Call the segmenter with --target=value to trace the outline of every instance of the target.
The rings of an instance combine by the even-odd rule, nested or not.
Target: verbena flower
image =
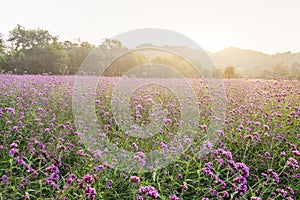
[[[177,197],[176,194],[173,194],[169,196],[169,199],[172,200],[181,200],[181,198]]]
[[[10,149],[9,154],[10,156],[14,156],[15,154],[19,153],[19,150],[15,148],[11,148],[13,149]]]
[[[86,193],[86,197],[88,198],[92,198],[90,199],[94,200],[97,193],[95,189],[90,186],[86,186],[85,191]]]
[[[134,149],[135,153],[136,152],[138,151],[138,147],[136,143],[133,143],[132,145]]]
[[[131,176],[129,181],[132,182],[136,183],[140,182],[140,178],[136,176]]]
[[[158,192],[154,187],[150,186],[142,186],[141,188],[140,186],[139,192],[140,194],[144,194],[145,196],[149,196],[155,199],[159,198],[159,194]]]

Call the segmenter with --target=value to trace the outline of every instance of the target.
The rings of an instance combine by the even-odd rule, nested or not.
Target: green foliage
[[[281,61],[283,62],[280,62],[274,65],[273,66],[272,68],[274,76],[276,77],[280,77],[284,76],[288,74],[288,67],[285,62]]]
[[[229,66],[225,68],[224,73],[225,78],[229,79],[234,77],[235,73],[235,68],[233,66]]]
[[[170,67],[174,69],[179,73],[185,77],[191,77],[195,78],[200,76],[199,72],[195,68],[193,65],[183,58],[175,55],[171,55],[173,56],[158,56],[152,59],[152,61],[153,63],[162,64]]]
[[[153,53],[133,52],[126,53],[129,49],[116,39],[104,39],[100,45],[95,45],[85,42],[59,41],[58,36],[51,35],[48,30],[36,29],[27,29],[23,26],[18,24],[15,28],[10,31],[6,40],[0,33],[0,73],[4,72],[8,73],[23,74],[27,73],[32,74],[39,74],[43,73],[65,75],[72,75],[78,73],[82,64],[87,65],[86,73],[91,74],[103,74],[100,71],[103,67],[108,66],[104,73],[107,76],[120,76],[137,66],[148,64],[149,70],[153,72],[156,77],[161,76],[160,65],[165,65],[175,70],[185,77],[195,78],[201,76],[219,78],[239,78],[243,77],[256,78],[277,78],[300,79],[300,65],[298,62],[300,54],[294,54],[290,52],[283,53],[273,56],[252,51],[244,51],[240,49],[230,48],[220,54],[211,54],[212,60],[221,68],[217,69],[205,68],[208,66],[202,66],[201,59],[201,55],[206,52],[185,47],[173,46],[165,46],[164,48],[171,51],[174,49],[180,50],[183,55],[192,55],[193,58],[192,63],[196,64],[201,67],[201,75],[190,62],[179,56],[162,54],[152,56]],[[154,48],[155,46],[151,44],[142,44],[137,48]],[[137,71],[144,76],[142,68]],[[278,60],[283,61],[275,64]]]
[[[5,42],[3,37],[1,33],[0,34],[0,70],[4,67],[5,61]]]
[[[0,53],[4,53],[5,46],[5,42],[2,34],[0,32]]]
[[[290,71],[292,79],[293,78],[300,79],[300,64],[296,62],[297,63],[294,63],[291,67]]]
[[[8,39],[9,42],[11,42],[12,48],[17,52],[23,51],[27,49],[31,49],[35,47],[45,47],[58,39],[57,37],[51,35],[47,30],[36,29],[31,29],[27,30],[22,26],[18,24],[10,33]]]
[[[63,48],[62,44],[56,41],[54,43],[48,44],[43,47],[39,46],[35,46],[29,49],[23,49],[19,51],[14,51],[10,56],[8,62],[9,62],[9,66],[8,70],[15,71],[22,74],[25,73],[34,74],[49,73],[58,74],[61,67],[65,66],[67,55]]]
[[[263,199],[298,199],[300,194],[299,167],[292,167],[288,165],[289,158],[294,158],[295,162],[300,162],[297,150],[300,144],[299,109],[300,97],[297,93],[299,86],[299,81],[284,81],[280,82],[270,81],[234,80],[224,81],[227,93],[226,119],[222,128],[217,137],[215,145],[204,155],[197,153],[203,146],[202,139],[208,134],[206,128],[199,129],[197,139],[193,140],[189,147],[168,165],[163,168],[144,173],[122,172],[119,168],[118,160],[113,167],[100,161],[93,157],[88,148],[82,144],[79,134],[76,130],[75,117],[72,111],[72,76],[30,76],[0,75],[3,96],[0,100],[1,110],[0,125],[1,129],[0,140],[1,144],[0,153],[0,199],[27,199],[26,194],[32,199],[93,199],[87,197],[86,188],[80,186],[84,177],[91,174],[95,179],[90,184],[97,192],[95,199],[137,199],[141,187],[149,185],[158,190],[161,199],[171,199],[170,195],[175,194],[182,199],[201,199],[205,197],[211,199],[239,199],[243,200],[259,197]],[[105,131],[105,138],[120,148],[132,152],[132,142],[137,142],[140,151],[161,149],[160,142],[170,138],[178,135],[176,121],[170,126],[165,127],[165,132],[143,140],[139,141],[137,137],[128,137],[118,127],[110,110],[111,102],[111,91],[118,78],[107,78],[98,86],[95,98],[100,101],[95,106],[100,126],[110,125]],[[176,99],[170,91],[154,86],[141,87],[132,97],[133,119],[138,123],[149,117],[149,107],[153,104],[147,101],[150,95],[154,102],[161,102],[165,109],[170,111],[167,117],[180,119],[180,103],[176,103],[173,108],[164,107]],[[199,80],[195,80],[192,84],[198,97],[201,114],[199,124],[210,124],[211,112],[211,102],[208,97],[209,93],[205,83]],[[13,143],[17,144],[19,152],[12,156],[8,153]],[[56,165],[56,181],[48,167]],[[137,111],[135,105],[142,105],[140,112],[141,118],[135,115]],[[134,182],[130,180],[132,176],[139,176],[140,182]],[[230,197],[223,197],[224,192],[228,192]],[[108,187],[109,180],[115,182]],[[13,108],[14,112],[9,112],[9,108]],[[18,158],[22,158],[22,162],[17,162]],[[76,177],[70,180],[71,174]],[[283,198],[282,189],[286,192]],[[143,199],[153,199],[148,196]],[[98,171],[94,170],[101,166]],[[239,166],[244,166],[242,170]]]
[[[59,42],[57,37],[51,35],[48,31],[39,29],[32,29],[26,30],[22,25],[17,25],[10,33],[7,41],[11,43],[10,50],[7,55],[6,65],[5,69],[8,71],[13,71],[20,74],[27,73],[34,74],[49,73],[58,74],[61,67],[65,66],[67,55],[61,42]]]
[[[68,59],[67,58],[66,66],[68,66],[68,69],[65,70],[67,70],[69,74],[75,74],[79,69],[82,63],[86,57],[95,47],[95,46],[87,42],[81,42],[80,44],[76,43],[72,43],[71,41],[65,41],[63,44],[65,52],[66,51]]]
[[[125,74],[126,72],[135,67],[142,65],[146,63],[150,63],[150,61],[144,55],[137,52],[131,52],[129,53],[124,55],[113,61],[109,67],[105,72],[104,75],[107,76],[121,76]]]

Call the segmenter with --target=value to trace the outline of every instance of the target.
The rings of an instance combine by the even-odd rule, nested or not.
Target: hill
[[[208,52],[208,54],[214,62],[216,66],[222,67],[231,66],[229,65],[235,66],[237,71],[257,72],[257,70],[271,70],[272,66],[280,62],[285,62],[288,67],[292,66],[295,63],[300,63],[300,53],[290,53],[292,52],[279,53],[272,55],[257,51],[241,49],[233,47],[231,47],[215,53]]]

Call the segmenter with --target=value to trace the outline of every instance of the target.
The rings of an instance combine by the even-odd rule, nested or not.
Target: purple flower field
[[[145,153],[159,151],[170,153],[175,144],[170,144],[181,126],[180,115],[180,103],[169,90],[155,86],[140,87],[131,98],[131,120],[143,127],[151,122],[150,107],[160,101],[164,106],[164,124],[159,133],[148,139],[133,137],[127,132],[122,130],[115,121],[111,108],[111,93],[117,82],[117,78],[108,78],[98,84],[97,92],[93,94],[97,119],[103,130],[94,141],[104,138],[117,147],[132,153],[138,164],[148,167],[149,172],[123,171],[120,159],[104,160],[105,150],[96,153],[84,145],[81,139],[82,133],[77,130],[72,104],[74,76],[10,75],[0,75],[0,199],[62,199],[167,199],[171,200],[190,199],[277,199],[296,200],[300,199],[300,81],[296,80],[224,80],[226,99],[226,115],[221,129],[214,131],[217,137],[214,143],[203,142],[214,119],[210,117],[212,113],[210,96],[205,81],[199,80],[191,80],[191,84],[194,88],[200,110],[199,125],[195,138],[185,137],[184,141],[189,147],[184,150],[165,167],[148,166]],[[198,153],[204,145],[208,153],[203,155]]]

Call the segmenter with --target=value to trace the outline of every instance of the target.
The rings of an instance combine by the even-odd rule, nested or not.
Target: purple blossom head
[[[19,152],[19,150],[15,148],[11,148],[13,149],[10,149],[9,154],[11,156],[13,156]]]
[[[129,181],[135,183],[136,183],[140,182],[140,178],[136,176],[131,176]]]
[[[211,193],[216,196],[218,196],[218,194],[217,190],[212,190]]]
[[[240,169],[244,174],[247,178],[250,174],[249,169],[244,163],[237,162],[236,164],[235,162],[235,167],[236,169]]]
[[[300,179],[300,173],[296,175],[295,174],[294,178],[299,179]]]
[[[181,179],[183,179],[183,175],[182,174],[178,174],[178,178]]]
[[[204,144],[205,147],[209,149],[211,149],[213,145],[211,142],[207,141],[205,141]]]
[[[296,156],[300,156],[300,152],[297,150],[293,150],[292,153]]]
[[[200,125],[200,128],[206,130],[207,129],[207,125]]]
[[[139,200],[144,200],[143,196],[139,195],[137,195],[136,199]]]
[[[138,147],[136,143],[133,143],[132,145],[134,149],[135,153],[136,152],[138,151]]]
[[[141,109],[142,111],[143,106],[142,108],[142,104],[141,106],[140,104],[136,106],[136,109],[140,111]]]
[[[10,148],[17,148],[19,146],[15,143],[11,143],[13,144],[10,144]]]
[[[97,193],[95,189],[89,186],[86,186],[85,190],[86,194],[87,199],[88,198],[92,198],[90,199],[94,200]]]
[[[225,192],[222,192],[222,196],[225,198],[229,198],[229,194],[226,190]]]
[[[167,124],[172,124],[172,119],[168,118],[166,118],[165,120],[164,118],[164,122]]]
[[[263,125],[263,126],[265,130],[270,130],[270,127],[267,125]]]
[[[169,196],[169,199],[172,200],[181,200],[181,198],[177,197],[176,194],[173,194]]]
[[[16,114],[15,113],[14,108],[10,107],[6,107],[5,110],[6,111],[10,113],[12,115]]]
[[[83,181],[88,184],[92,184],[94,180],[93,176],[92,176],[89,174],[88,174],[83,177]]]
[[[150,186],[142,186],[141,188],[140,186],[139,193],[141,194],[145,194],[145,196],[149,196],[155,199],[159,198],[159,194],[158,192],[154,187]]]
[[[286,163],[286,165],[292,168],[297,169],[299,168],[298,163],[299,162],[295,159],[291,157],[289,157]]]
[[[276,192],[284,197],[288,194],[287,193],[284,189],[276,189]]]
[[[287,186],[286,189],[291,193],[289,194],[295,195],[295,192],[291,187]]]
[[[8,181],[7,180],[7,176],[6,175],[2,175],[1,180],[4,182]]]
[[[25,199],[29,199],[29,194],[27,193],[22,197]]]
[[[269,152],[265,152],[265,156],[270,157],[270,153]]]
[[[85,156],[85,154],[83,150],[79,150],[75,153],[80,156]]]
[[[100,165],[94,168],[95,173],[96,173],[104,169],[104,165]]]
[[[110,186],[114,184],[114,181],[113,180],[109,180],[107,183],[108,186]]]

